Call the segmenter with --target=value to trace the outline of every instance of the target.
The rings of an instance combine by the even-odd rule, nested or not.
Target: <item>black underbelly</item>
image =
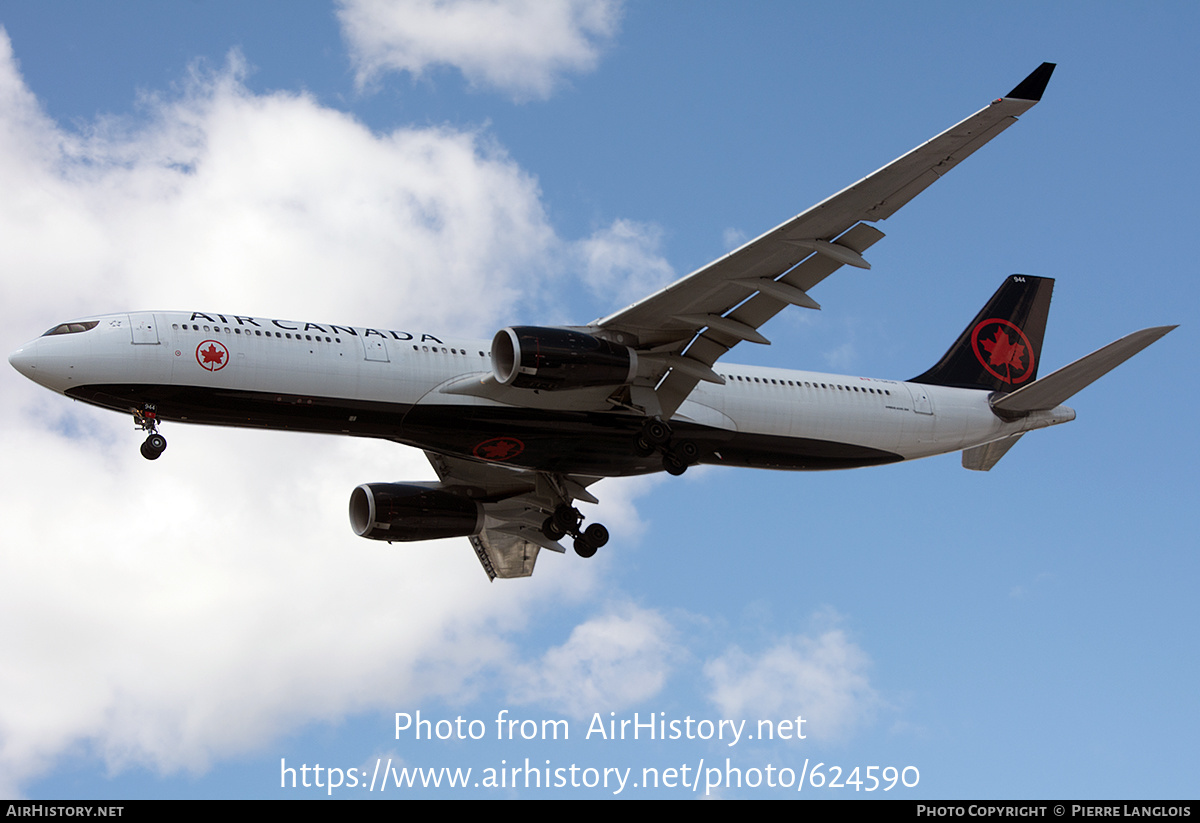
[[[70,398],[126,413],[147,403],[156,405],[158,420],[382,438],[441,453],[547,472],[607,476],[644,474],[662,470],[661,454],[639,455],[634,445],[644,419],[628,413],[555,411],[502,406],[418,405],[277,393],[176,386],[120,385],[79,386],[66,391]],[[737,432],[680,422],[673,424],[675,442],[686,438],[697,444],[700,463],[786,470],[818,470],[851,468],[897,462],[903,458],[893,453],[855,444]]]

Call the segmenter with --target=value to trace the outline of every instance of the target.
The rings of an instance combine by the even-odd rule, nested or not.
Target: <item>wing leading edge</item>
[[[1056,64],[1043,63],[1006,95],[870,175],[726,255],[627,308],[593,322],[588,328],[601,331],[636,350],[645,370],[640,376],[656,386],[657,413],[669,418],[700,381],[724,382],[711,368],[723,354],[742,341],[769,343],[757,330],[788,305],[820,309],[806,292],[843,265],[870,268],[862,253],[885,235],[869,223],[883,220],[1008,127],[1040,100]]]

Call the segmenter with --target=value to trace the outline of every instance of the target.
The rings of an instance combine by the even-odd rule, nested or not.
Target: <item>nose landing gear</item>
[[[139,430],[150,432],[140,448],[141,455],[148,460],[157,460],[165,450],[167,445],[166,438],[157,432],[157,412],[155,404],[145,404],[142,409],[134,409],[133,413],[135,425]]]
[[[149,460],[154,460],[158,458],[166,448],[166,440],[162,435],[152,432],[142,444],[140,448],[142,456]]]
[[[609,539],[609,532],[602,524],[594,523],[581,531],[580,526],[584,518],[576,508],[563,504],[556,507],[551,515],[542,523],[542,533],[548,538],[556,542],[568,534],[574,538],[574,549],[579,556],[586,558],[594,556],[597,550],[605,545]]]

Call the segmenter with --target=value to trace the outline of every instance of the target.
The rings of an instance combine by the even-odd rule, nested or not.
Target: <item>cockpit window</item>
[[[78,333],[87,331],[93,329],[98,325],[98,321],[85,321],[60,324],[46,332],[41,336],[49,336]]]

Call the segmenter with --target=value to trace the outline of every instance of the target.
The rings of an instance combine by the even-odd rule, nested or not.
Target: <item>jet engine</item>
[[[476,535],[483,528],[483,508],[478,502],[464,496],[437,488],[415,484],[397,484],[375,483],[359,485],[351,494],[349,512],[352,528],[357,535],[371,539],[402,542]]]
[[[491,355],[494,377],[502,384],[525,389],[558,390],[617,385],[631,381],[637,370],[637,358],[632,349],[585,333],[564,329],[520,326],[501,329],[493,338]]]

